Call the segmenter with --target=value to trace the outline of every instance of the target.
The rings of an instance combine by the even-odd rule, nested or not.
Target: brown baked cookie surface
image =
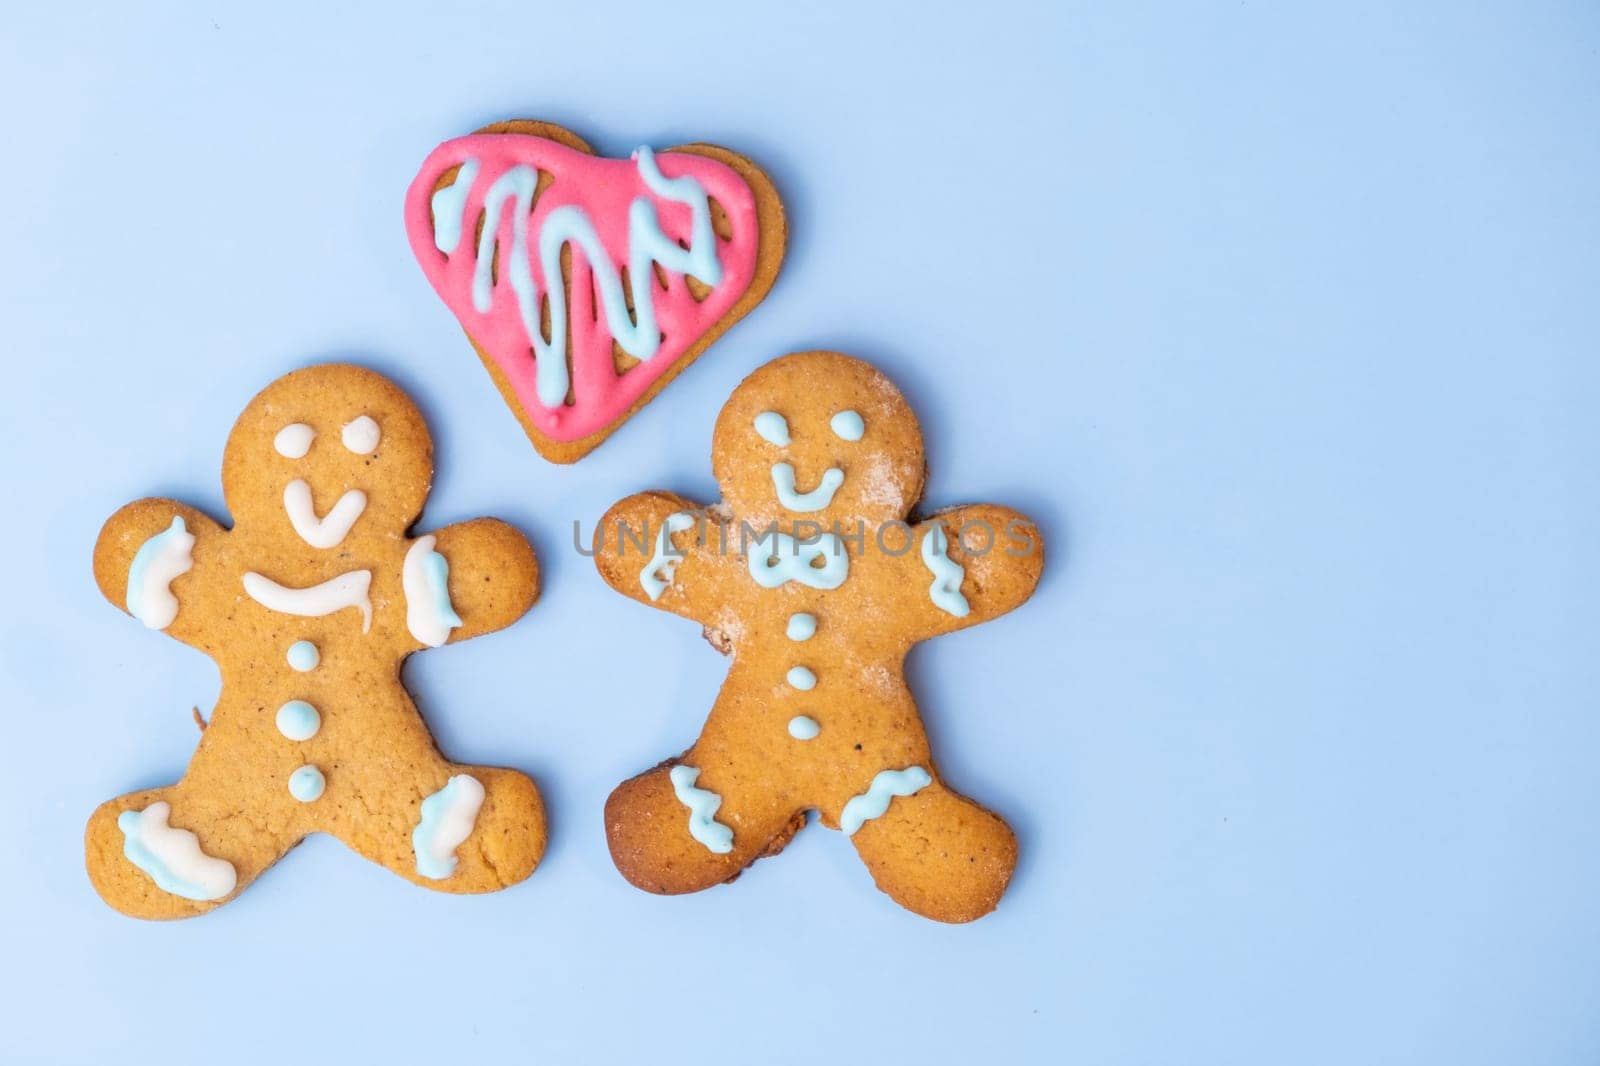
[[[399,678],[402,661],[416,651],[502,629],[521,617],[538,598],[538,566],[522,534],[496,519],[477,519],[409,537],[432,484],[432,442],[420,413],[406,394],[374,371],[337,364],[310,367],[279,378],[255,397],[235,424],[224,452],[223,488],[233,528],[171,499],[144,499],[123,507],[104,525],[93,553],[96,582],[111,603],[216,660],[223,689],[184,777],[173,785],[126,794],[96,809],[85,832],[90,881],[108,904],[131,916],[155,919],[191,917],[229,901],[309,833],[324,832],[420,886],[460,893],[495,891],[525,879],[538,863],[547,842],[543,804],[531,779],[514,770],[453,764],[443,758]]]
[[[513,119],[440,144],[426,159],[407,192],[405,218],[410,245],[429,282],[461,324],[488,373],[539,453],[555,463],[573,463],[597,447],[766,297],[779,272],[788,236],[783,206],[769,177],[749,158],[717,145],[694,143],[654,151],[642,146],[626,159],[601,158],[575,133],[553,123]]]
[[[841,354],[821,351],[784,356],[755,371],[734,392],[717,419],[711,459],[724,501],[708,508],[666,492],[642,492],[611,507],[595,533],[596,565],[606,581],[625,596],[701,623],[710,642],[732,656],[731,668],[699,738],[687,752],[618,786],[605,805],[606,832],[613,859],[627,880],[654,893],[687,893],[731,880],[753,861],[782,849],[815,808],[823,825],[846,831],[880,889],[917,914],[948,922],[969,922],[995,909],[1016,864],[1016,838],[999,816],[950,789],[940,776],[902,669],[906,652],[918,641],[993,619],[1026,602],[1043,572],[1043,541],[1029,519],[1000,505],[973,505],[943,510],[914,523],[905,520],[924,490],[924,451],[919,423],[896,386],[870,365]]]

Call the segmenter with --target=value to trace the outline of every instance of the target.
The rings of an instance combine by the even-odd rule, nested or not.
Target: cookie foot
[[[893,798],[884,814],[864,822],[851,839],[878,887],[902,906],[922,916],[949,923],[969,922],[992,912],[1007,887],[1018,858],[1015,835],[997,815],[935,781],[913,795]]]
[[[533,781],[521,772],[503,768],[442,765],[430,778],[420,801],[413,787],[393,787],[394,805],[380,818],[365,813],[372,796],[354,807],[364,815],[339,826],[337,834],[352,849],[416,884],[441,892],[468,894],[496,891],[524,881],[541,861],[548,839],[543,801]]]
[[[259,855],[254,862],[238,862],[236,838],[222,843],[203,840],[185,825],[198,825],[210,819],[192,820],[194,812],[186,807],[174,786],[130,793],[101,805],[90,818],[85,834],[86,866],[91,883],[106,904],[133,918],[167,920],[198,916],[229,901],[278,855]]]
[[[775,808],[757,812],[730,804],[727,797],[716,794],[687,762],[674,765],[664,764],[621,784],[608,798],[605,809],[606,834],[613,861],[625,878],[636,887],[658,894],[686,894],[734,880],[751,862],[780,852],[805,824],[805,814]]]

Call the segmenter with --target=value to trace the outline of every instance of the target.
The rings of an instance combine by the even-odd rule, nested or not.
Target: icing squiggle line
[[[725,854],[731,852],[733,844],[733,833],[730,827],[714,820],[714,815],[721,805],[721,797],[716,793],[694,786],[702,771],[697,768],[681,764],[670,769],[669,777],[678,801],[689,809],[688,829],[693,838],[714,854]]]
[[[448,255],[454,252],[459,244],[462,230],[462,216],[468,194],[477,177],[480,167],[480,160],[471,157],[461,165],[456,176],[450,184],[436,190],[431,197],[430,206],[433,223],[435,245],[439,251]]]
[[[528,422],[555,441],[575,441],[614,424],[740,301],[755,277],[761,232],[754,192],[734,168],[694,151],[640,152],[635,159],[604,159],[549,139],[525,134],[476,134],[446,142],[429,155],[408,191],[405,212],[409,244],[432,285],[484,354],[500,371]],[[712,203],[721,209],[725,240],[713,229]],[[540,328],[541,305],[548,301],[550,342]],[[618,371],[616,351],[643,361]],[[561,275],[562,248],[571,249],[569,278]],[[454,169],[451,184],[435,188]]]
[[[885,770],[878,773],[870,784],[868,791],[854,797],[847,802],[840,816],[840,828],[848,835],[853,835],[865,822],[881,816],[887,811],[892,798],[912,796],[931,783],[931,775],[921,766],[912,766],[902,770]]]
[[[782,506],[789,510],[799,512],[814,512],[822,510],[830,505],[836,492],[844,483],[844,472],[836,467],[830,467],[824,473],[817,487],[807,493],[796,492],[796,474],[793,466],[785,461],[772,465],[771,476],[777,496]]]
[[[175,621],[180,604],[170,589],[171,582],[193,568],[192,551],[196,538],[187,531],[184,519],[175,515],[168,529],[151,537],[137,551],[131,563],[127,580],[126,603],[128,612],[149,628],[164,629]]]
[[[243,588],[251,598],[270,610],[303,617],[321,617],[349,607],[356,607],[362,612],[364,633],[371,629],[372,610],[368,594],[372,573],[366,569],[345,573],[315,586],[299,589],[283,586],[255,572],[246,572],[243,576]]]
[[[455,851],[471,834],[486,793],[482,784],[470,775],[460,774],[451,777],[443,788],[423,800],[419,822],[412,835],[417,872],[420,876],[436,880],[447,878],[455,871],[458,861]]]
[[[669,535],[692,528],[696,522],[695,514],[687,512],[676,512],[666,518],[657,536],[651,559],[641,571],[639,578],[641,586],[651,600],[656,601],[673,582],[677,564],[682,560],[682,556],[673,554]]]
[[[141,811],[127,810],[118,815],[117,825],[124,835],[124,855],[164,891],[194,901],[218,900],[233,891],[237,877],[234,866],[225,860],[205,855],[194,832],[169,825],[170,804],[159,800]]]
[[[628,293],[592,222],[582,208],[567,203],[548,213],[537,238],[539,261],[549,294],[550,342],[545,342],[541,328],[539,291],[532,276],[528,244],[528,222],[538,178],[535,167],[516,165],[495,180],[484,197],[484,226],[478,243],[472,295],[474,309],[484,315],[492,308],[496,243],[502,209],[508,200],[514,201],[511,244],[507,253],[509,282],[515,295],[527,339],[536,357],[536,396],[547,408],[563,405],[570,383],[566,366],[567,304],[565,286],[559,284],[561,248],[571,243],[587,257],[610,333],[624,352],[642,361],[654,357],[662,341],[655,312],[655,266],[694,278],[711,287],[722,280],[705,188],[688,175],[669,180],[660,173],[650,148],[641,146],[635,154],[639,175],[653,195],[689,206],[692,213],[690,247],[683,249],[663,232],[654,204],[644,196],[633,200],[628,208]],[[459,241],[460,215],[446,225]]]
[[[402,569],[402,587],[407,603],[407,627],[413,637],[429,648],[441,646],[449,639],[451,629],[462,626],[463,622],[454,609],[448,590],[448,563],[443,555],[434,550],[436,535],[426,535],[415,541],[407,552]]]
[[[319,518],[315,513],[310,484],[303,479],[295,479],[286,484],[283,500],[285,511],[296,533],[311,547],[319,549],[330,549],[342,542],[365,509],[368,500],[364,492],[354,489],[346,491],[324,517]]]
[[[815,540],[800,542],[790,535],[770,530],[750,545],[747,561],[750,574],[759,585],[770,590],[792,580],[816,589],[829,590],[838,588],[848,576],[849,556],[840,537],[831,533],[820,534]],[[811,564],[819,557],[825,564],[819,568]]]
[[[929,588],[930,598],[936,606],[955,617],[964,617],[970,612],[970,605],[961,591],[965,573],[965,569],[948,557],[948,539],[941,524],[937,524],[924,536],[921,547],[921,555],[924,565],[935,577]]]

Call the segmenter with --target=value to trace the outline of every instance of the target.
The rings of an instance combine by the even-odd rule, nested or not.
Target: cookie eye
[[[859,413],[852,409],[840,410],[833,416],[830,422],[830,426],[835,435],[844,440],[853,442],[861,439],[864,433],[864,422]]]
[[[298,459],[304,457],[308,451],[315,436],[315,430],[305,423],[295,423],[284,426],[274,437],[274,448],[283,458]]]
[[[381,438],[380,428],[374,419],[363,414],[345,425],[342,431],[342,442],[347,449],[354,453],[364,455],[372,453],[377,447]]]
[[[772,411],[766,411],[757,415],[753,423],[757,434],[770,443],[779,446],[787,446],[790,442],[789,428],[784,416]]]

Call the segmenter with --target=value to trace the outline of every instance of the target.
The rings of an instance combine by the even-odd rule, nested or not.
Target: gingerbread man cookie
[[[433,288],[458,319],[492,378],[538,451],[553,462],[571,463],[593,450],[764,298],[777,277],[787,239],[783,207],[769,179],[750,159],[717,145],[689,144],[656,152],[641,146],[627,159],[603,159],[571,131],[543,121],[502,122],[444,143],[428,156],[406,194],[405,221],[412,250]]]
[[[310,832],[325,832],[418,885],[451,892],[497,891],[529,876],[547,840],[542,801],[531,779],[513,770],[452,764],[442,757],[399,678],[400,664],[410,653],[501,629],[521,617],[537,599],[539,569],[523,535],[495,519],[478,519],[408,538],[431,487],[433,444],[421,414],[401,389],[374,372],[348,365],[320,365],[285,375],[254,397],[232,430],[224,454],[222,486],[235,525],[229,530],[190,506],[160,498],[127,504],[104,525],[94,551],[94,576],[106,597],[144,623],[210,655],[219,666],[223,689],[184,777],[174,785],[130,793],[101,805],[86,827],[87,868],[96,890],[114,908],[142,919],[195,916],[230,900]]]
[[[974,920],[995,908],[1016,864],[1016,839],[1000,817],[950,789],[940,777],[902,668],[905,654],[918,641],[990,620],[1024,603],[1040,580],[1043,546],[1030,520],[1004,507],[980,504],[946,510],[914,524],[904,520],[922,493],[925,473],[921,430],[905,399],[889,380],[866,363],[833,352],[809,352],[776,359],[746,378],[723,408],[715,427],[712,460],[724,502],[708,509],[664,491],[635,494],[612,507],[595,533],[596,566],[607,582],[628,597],[699,622],[714,645],[733,657],[730,671],[699,739],[687,752],[617,787],[605,807],[606,832],[614,862],[631,883],[659,894],[691,892],[734,879],[748,864],[782,849],[816,809],[823,824],[847,833],[880,889],[915,913],[950,923]]]

